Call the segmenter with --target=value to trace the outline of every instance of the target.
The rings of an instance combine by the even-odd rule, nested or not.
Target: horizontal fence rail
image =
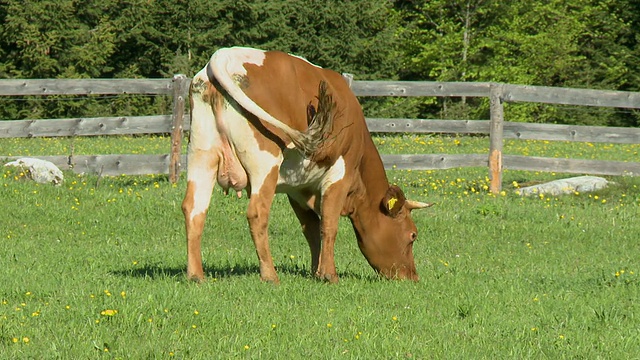
[[[510,139],[535,140],[594,142],[629,144],[640,143],[640,128],[610,127],[529,123],[511,122],[504,122],[503,129],[503,137]],[[404,119],[366,118],[367,124],[370,132],[395,133],[445,133],[468,134],[490,134],[490,120],[449,120],[427,119]]]
[[[125,94],[171,95],[173,87],[172,79],[32,79],[26,80],[0,80],[0,96],[20,96],[65,95],[102,95]]]
[[[502,139],[596,142],[624,144],[640,144],[640,128],[628,128],[527,123],[504,121],[502,107],[504,102],[533,102],[553,104],[640,109],[640,93],[633,92],[545,87],[489,83],[384,81],[352,81],[352,77],[348,79],[355,95],[362,97],[485,97],[491,100],[491,120],[457,120],[366,118],[367,126],[372,133],[440,133],[489,135],[490,154],[421,154],[381,155],[386,169],[432,170],[465,167],[488,167],[494,192],[500,190],[502,169],[601,175],[627,175],[640,176],[640,162],[628,162],[502,155]],[[190,79],[177,74],[173,79],[53,79],[31,80],[0,80],[0,96],[100,95],[135,94],[172,96],[174,106],[173,115],[132,116],[25,120],[0,120],[0,138],[152,134],[171,133],[170,153],[161,155],[61,155],[36,157],[51,161],[62,169],[105,175],[132,175],[169,173],[171,180],[176,182],[180,171],[187,167],[186,156],[180,153],[184,132],[189,131],[189,115],[184,113]],[[4,156],[0,153],[0,158],[13,159],[18,156]]]
[[[41,156],[34,156],[40,159],[50,161],[62,170],[71,170],[77,173],[86,173],[97,174],[101,176],[137,175],[158,174],[168,174],[170,159],[170,154],[151,155],[133,154],[118,154],[112,155],[106,154],[104,155],[81,155],[67,156],[63,155]],[[22,156],[11,156],[7,157],[0,157],[9,160],[19,159]],[[181,155],[181,159],[186,164],[186,155]]]
[[[165,133],[171,132],[172,119],[171,115],[155,115],[151,116],[117,117],[107,117],[60,119],[22,120],[4,121],[0,122],[0,138],[29,137],[83,136],[110,135],[150,134]]]

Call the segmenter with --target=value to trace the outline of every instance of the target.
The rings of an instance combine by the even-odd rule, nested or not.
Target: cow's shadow
[[[177,267],[165,266],[157,264],[138,266],[128,269],[113,270],[110,273],[114,275],[124,277],[153,279],[170,278],[187,281],[185,267]],[[230,265],[226,264],[217,266],[204,266],[205,277],[209,279],[215,278],[217,279],[256,275],[254,276],[259,277],[259,266],[252,264],[238,264]],[[309,269],[293,264],[282,264],[276,269],[279,274],[286,274],[304,278],[315,279]],[[339,278],[349,278],[353,279],[374,281],[380,278],[374,275],[368,276],[348,271],[338,271]]]

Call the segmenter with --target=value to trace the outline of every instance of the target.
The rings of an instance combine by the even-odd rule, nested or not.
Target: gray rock
[[[32,158],[21,158],[5,164],[4,166],[10,166],[19,167],[25,173],[26,177],[40,183],[48,183],[60,186],[63,182],[63,174],[61,170],[51,162],[44,160]]]
[[[607,187],[609,183],[606,179],[594,176],[581,176],[570,178],[557,180],[542,184],[527,187],[516,190],[519,195],[539,195],[537,194],[553,195],[570,194],[576,192],[576,191],[582,193],[596,191]]]

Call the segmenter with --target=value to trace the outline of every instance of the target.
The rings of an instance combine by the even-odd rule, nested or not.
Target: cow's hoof
[[[187,276],[187,280],[197,283],[202,283],[206,280],[205,279],[203,275],[189,274]]]
[[[261,279],[263,282],[270,283],[275,285],[279,285],[280,283],[279,279],[277,276],[273,277],[272,276],[266,277],[262,277],[261,275]]]
[[[337,274],[332,274],[328,273],[322,274],[318,273],[317,275],[316,273],[317,278],[323,281],[329,282],[334,284],[339,282],[339,278],[338,278]]]

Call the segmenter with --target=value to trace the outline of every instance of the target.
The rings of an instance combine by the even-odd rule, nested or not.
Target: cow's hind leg
[[[311,209],[302,206],[289,196],[289,201],[302,227],[303,233],[309,245],[311,254],[311,273],[315,275],[318,269],[321,245],[320,220],[319,216]]]
[[[186,193],[182,205],[183,213],[185,217],[187,244],[187,277],[192,280],[201,281],[204,277],[201,254],[201,238],[204,227],[207,210],[210,204],[211,197],[215,182],[216,171],[219,160],[218,155],[214,150],[195,150],[189,153],[188,168],[188,180]]]
[[[269,246],[268,237],[268,227],[270,208],[275,194],[276,184],[278,177],[278,167],[275,165],[262,181],[254,181],[255,177],[250,180],[252,186],[252,190],[247,212],[247,218],[259,261],[260,274],[261,280],[276,283],[280,283],[278,278],[274,265]],[[258,185],[253,186],[254,182]]]

